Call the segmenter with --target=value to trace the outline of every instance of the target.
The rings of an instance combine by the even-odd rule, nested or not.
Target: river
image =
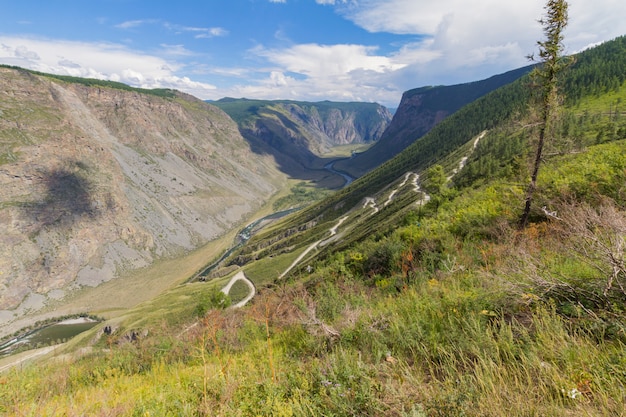
[[[278,219],[298,210],[300,208],[293,208],[291,209],[285,210],[273,213],[260,219],[256,220],[248,225],[237,234],[234,245],[223,254],[218,260],[207,266],[187,282],[199,280],[204,281],[209,274],[216,268],[229,256],[237,249],[250,239],[256,228],[264,221]],[[336,159],[326,164],[324,168],[333,174],[338,175],[344,178],[345,182],[342,188],[351,184],[355,179],[343,171],[334,170],[334,165],[337,161],[350,158],[343,158],[341,159]]]
[[[301,208],[293,208],[276,212],[256,220],[248,225],[238,233],[233,246],[229,249],[216,261],[203,269],[188,281],[189,282],[199,280],[204,281],[209,274],[216,268],[229,256],[237,249],[250,239],[257,227],[264,221],[278,219],[287,215],[300,209]]]
[[[327,163],[324,167],[325,169],[334,174],[339,175],[344,178],[345,182],[342,188],[346,187],[351,184],[354,180],[354,178],[342,171],[335,170],[334,168],[334,164],[338,161],[343,160],[343,159],[337,159]],[[348,159],[349,158],[344,158],[344,159]]]
[[[0,345],[0,357],[11,355],[17,351],[34,349],[35,347],[54,345],[68,340],[81,333],[93,327],[99,323],[98,321],[86,318],[81,318],[77,319],[70,319],[37,328],[27,333],[7,341]]]

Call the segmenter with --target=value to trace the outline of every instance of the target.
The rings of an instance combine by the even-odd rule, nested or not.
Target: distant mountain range
[[[273,101],[225,98],[211,103],[223,110],[237,122],[241,133],[257,152],[271,154],[284,172],[293,177],[314,180],[321,186],[341,185],[343,180],[320,169],[329,162],[328,152],[335,146],[373,143],[381,137],[391,121],[392,115],[386,108],[376,103],[340,102],[308,102],[284,100]]]
[[[284,172],[295,178],[316,180],[320,186],[334,186],[338,178],[329,178],[327,173],[319,170],[330,160],[325,155],[331,148],[338,145],[368,143],[373,145],[365,151],[355,153],[354,157],[337,161],[335,167],[353,177],[359,177],[396,155],[448,116],[474,100],[500,87],[518,79],[531,70],[533,66],[527,66],[479,81],[449,86],[430,86],[413,89],[404,93],[399,106],[392,115],[388,109],[376,103],[307,102],[284,100],[259,100],[226,98],[210,102],[223,110],[237,122],[241,133],[259,152],[271,154]]]

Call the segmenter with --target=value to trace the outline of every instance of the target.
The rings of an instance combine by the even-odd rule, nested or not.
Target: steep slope
[[[160,259],[180,255],[221,235],[260,207],[281,185],[283,178],[269,158],[254,154],[230,118],[220,110],[195,98],[171,91],[161,95],[111,88],[106,84],[72,83],[16,69],[0,68],[0,290],[0,315],[5,319],[42,306],[48,296],[57,300],[73,289],[95,286]]]
[[[248,276],[256,286],[250,306],[222,311],[227,276],[178,287],[155,302],[141,306],[122,321],[107,322],[64,347],[43,367],[23,365],[13,371],[0,383],[0,412],[10,415],[103,415],[337,415],[442,416],[557,415],[622,416],[626,378],[625,248],[626,244],[626,114],[621,107],[626,97],[626,38],[581,55],[565,80],[568,105],[551,135],[554,152],[547,154],[537,197],[547,208],[537,209],[527,230],[517,229],[528,174],[523,161],[537,132],[532,112],[520,112],[522,100],[529,107],[527,89],[514,85],[491,94],[449,118],[404,152],[332,198],[258,234],[238,256],[244,268],[230,268],[226,275]],[[228,289],[239,300],[252,291],[241,282],[238,290]],[[594,86],[574,81],[593,74]]]
[[[321,174],[318,170],[324,166],[328,161],[324,156],[332,147],[340,145],[370,143],[379,139],[391,120],[391,115],[386,108],[374,103],[345,103],[324,101],[315,103],[280,100],[270,101],[226,98],[212,103],[225,111],[238,123],[241,133],[258,150],[273,155],[283,170],[293,177],[319,180]]]
[[[337,167],[349,173],[355,177],[359,177],[397,154],[429,131],[438,123],[467,104],[504,85],[511,83],[529,72],[532,67],[528,66],[497,75],[484,80],[449,86],[423,87],[410,90],[405,92],[391,122],[377,143],[365,152],[358,154],[351,160],[338,162]]]

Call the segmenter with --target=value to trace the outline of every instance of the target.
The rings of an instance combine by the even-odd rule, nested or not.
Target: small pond
[[[99,323],[98,321],[86,319],[74,319],[64,321],[39,328],[19,337],[14,338],[0,345],[0,357],[6,356],[17,352],[60,343],[64,342],[85,331],[90,329]]]

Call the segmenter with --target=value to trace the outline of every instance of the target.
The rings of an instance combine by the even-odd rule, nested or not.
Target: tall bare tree
[[[543,27],[543,31],[546,38],[543,42],[538,40],[540,65],[534,70],[534,75],[538,82],[541,89],[540,115],[541,122],[531,178],[527,191],[524,210],[520,220],[520,227],[524,228],[527,224],[533,198],[537,185],[537,179],[542,157],[542,153],[546,137],[550,131],[550,124],[558,104],[558,76],[567,63],[563,61],[562,53],[564,48],[563,43],[563,33],[568,21],[568,3],[564,0],[547,0],[545,7],[546,15],[539,21]],[[535,60],[533,55],[528,59]]]

